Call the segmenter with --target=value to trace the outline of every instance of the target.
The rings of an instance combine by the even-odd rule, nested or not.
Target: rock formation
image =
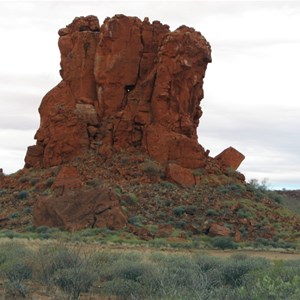
[[[168,26],[156,21],[150,23],[146,17],[143,22],[136,17],[127,17],[123,15],[117,15],[111,18],[106,18],[101,27],[96,16],[75,18],[71,24],[59,31],[59,47],[61,54],[61,73],[62,81],[47,94],[42,101],[39,111],[41,118],[40,126],[35,136],[36,145],[29,147],[25,158],[25,167],[42,167],[47,168],[65,163],[92,150],[102,156],[110,157],[121,149],[129,152],[138,150],[148,155],[170,170],[171,173],[180,168],[186,169],[190,175],[183,179],[184,183],[193,184],[194,180],[188,170],[192,169],[203,168],[212,163],[222,168],[224,166],[236,169],[242,160],[242,156],[237,156],[234,149],[229,153],[235,157],[233,165],[226,155],[225,165],[223,159],[214,160],[208,157],[208,152],[199,144],[196,130],[202,113],[200,103],[203,96],[203,80],[207,65],[211,60],[211,49],[209,44],[201,34],[192,28],[182,26],[171,33]]]
[[[119,204],[119,198],[115,193],[108,189],[99,188],[85,191],[79,191],[73,192],[69,190],[62,195],[58,196],[51,196],[40,198],[35,205],[33,210],[34,224],[37,226],[45,226],[62,228],[71,231],[88,228],[100,227],[104,227],[112,229],[119,229],[125,227],[127,224],[127,218],[122,211]]]

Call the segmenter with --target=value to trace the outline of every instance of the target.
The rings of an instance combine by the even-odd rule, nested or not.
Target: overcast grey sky
[[[51,1],[9,1],[0,3],[0,167],[7,173],[14,172],[23,167],[27,146],[34,144],[33,137],[39,125],[39,115],[37,110],[43,96],[60,81],[59,70],[60,57],[57,45],[58,38],[57,31],[69,23],[77,16],[96,15],[101,23],[108,16],[121,13],[142,18],[148,16],[150,21],[157,20],[169,25],[173,30],[183,24],[193,27],[204,35],[212,47],[213,62],[208,66],[204,86],[205,95],[201,105],[204,112],[198,131],[199,141],[214,156],[230,145],[245,154],[246,158],[239,170],[249,179],[254,178],[261,180],[267,177],[272,188],[300,188],[300,140],[299,136],[300,120],[300,91],[299,87],[300,69],[300,2],[296,1],[127,1],[59,2]]]

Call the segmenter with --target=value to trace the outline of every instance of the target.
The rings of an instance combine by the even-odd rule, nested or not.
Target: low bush
[[[212,239],[212,246],[223,250],[226,249],[237,249],[238,247],[237,243],[236,243],[231,239],[233,238],[227,237],[216,237]]]
[[[156,176],[160,176],[162,171],[161,167],[157,162],[149,160],[147,160],[141,164],[141,169],[144,173],[150,177]]]
[[[20,191],[17,195],[17,199],[22,200],[27,199],[29,195],[28,191],[24,190]]]

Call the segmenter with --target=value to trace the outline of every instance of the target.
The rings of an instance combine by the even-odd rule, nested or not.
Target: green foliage
[[[15,212],[9,215],[9,219],[16,219],[20,217],[20,213],[19,212]]]
[[[127,193],[123,195],[122,196],[122,202],[129,205],[133,205],[137,203],[138,201],[138,197],[133,193]]]
[[[22,246],[16,244],[9,243],[1,245],[0,256],[0,275],[4,278],[7,288],[11,294],[17,297],[20,296],[25,298],[28,293],[28,289],[24,281],[32,278],[32,267],[30,261],[31,252]]]
[[[17,199],[22,200],[27,199],[29,194],[28,191],[24,190],[20,191],[17,195]]]
[[[7,194],[8,191],[5,189],[1,189],[0,192],[0,197]]]
[[[144,217],[140,215],[138,215],[136,216],[130,217],[128,220],[129,223],[135,226],[141,227],[143,223]]]
[[[20,177],[18,181],[21,183],[24,183],[29,182],[30,178],[27,176],[24,176]]]
[[[179,207],[175,207],[172,209],[174,214],[177,216],[182,216],[185,212],[185,206],[177,206]]]
[[[177,188],[177,185],[168,181],[162,181],[160,184],[162,187],[170,189],[173,189]]]
[[[249,219],[253,217],[251,213],[252,212],[247,211],[247,209],[246,208],[242,208],[238,210],[237,213],[238,217],[240,218],[244,218]]]
[[[280,261],[270,262],[266,259],[250,257],[243,254],[238,254],[226,259],[202,254],[198,252],[185,254],[157,252],[144,252],[125,250],[118,251],[90,249],[84,252],[80,245],[49,243],[34,250],[29,250],[20,243],[13,242],[7,243],[2,242],[0,249],[0,281],[5,284],[8,298],[33,297],[29,288],[29,283],[37,282],[42,286],[43,292],[47,291],[51,297],[60,289],[65,295],[60,294],[60,299],[79,299],[83,292],[89,292],[94,285],[93,297],[99,298],[134,299],[156,300],[185,299],[193,300],[200,299],[249,300],[272,299],[300,299],[300,261]],[[48,232],[46,227],[34,228],[42,233]]]
[[[205,175],[207,174],[207,170],[206,172],[205,168],[199,168],[194,170],[193,171],[193,175],[196,176],[200,176],[200,177]]]
[[[40,182],[40,178],[36,177],[30,179],[30,184],[34,186],[35,185],[39,182]]]
[[[183,206],[178,206],[173,208],[172,210],[175,215],[177,216],[181,216],[186,213],[186,214],[193,215],[195,214],[197,207],[194,205],[181,205]]]
[[[214,239],[213,237],[212,243],[213,247],[215,247],[223,250],[226,249],[237,249],[238,247],[237,243],[236,243],[231,239],[233,238],[227,237],[215,237]]]
[[[162,172],[161,167],[157,162],[151,160],[147,160],[141,164],[141,170],[147,175],[151,177],[154,176],[159,176],[161,173]]]
[[[226,185],[223,185],[218,187],[217,190],[222,194],[234,193],[234,194],[238,195],[242,195],[246,190],[244,185],[238,184],[230,184]]]
[[[206,215],[209,216],[217,216],[220,214],[218,212],[213,209],[207,209],[206,211]]]
[[[55,180],[55,177],[49,177],[46,181],[46,187],[49,188],[51,187]]]
[[[93,283],[96,278],[96,275],[92,257],[80,252],[80,250],[72,250],[63,246],[59,247],[41,248],[39,254],[39,267],[37,270],[41,282],[47,285],[55,285],[69,295],[70,299],[79,299],[81,292],[88,292]]]

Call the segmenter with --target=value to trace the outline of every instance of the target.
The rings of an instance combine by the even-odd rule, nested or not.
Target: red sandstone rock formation
[[[123,15],[117,15],[112,18],[107,18],[100,28],[97,17],[92,16],[76,18],[71,24],[59,31],[59,47],[61,54],[61,71],[62,81],[45,96],[39,109],[41,117],[40,127],[35,135],[36,145],[28,147],[25,162],[27,167],[48,167],[62,164],[91,150],[110,158],[113,153],[121,149],[128,151],[139,150],[149,155],[163,165],[172,164],[169,170],[178,168],[193,169],[206,167],[209,155],[198,142],[196,129],[202,114],[200,102],[203,97],[203,80],[207,64],[212,61],[210,45],[200,33],[183,25],[172,33],[168,26],[156,21],[150,23],[146,17],[143,22],[136,17],[127,17]],[[189,184],[193,181],[191,174],[178,183]]]
[[[110,190],[106,189],[92,189],[94,190],[82,191],[69,191],[60,196],[41,197],[36,203],[33,210],[34,224],[37,226],[42,226],[57,227],[71,231],[96,227],[105,227],[113,229],[119,229],[125,227],[127,224],[127,219],[121,209],[118,196]]]

